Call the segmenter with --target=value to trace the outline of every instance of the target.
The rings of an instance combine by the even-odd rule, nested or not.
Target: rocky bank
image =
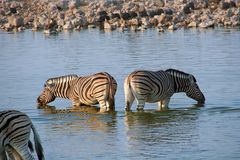
[[[182,27],[186,27],[188,28],[195,27],[206,28],[218,26],[239,27],[240,25],[240,1],[238,0],[233,1],[225,0],[177,0],[173,1],[153,0],[146,1],[142,0],[99,0],[97,1],[83,0],[6,0],[0,0],[0,28],[5,31],[21,31],[25,29],[31,29],[34,31],[42,30],[48,34],[60,32],[63,30],[75,30],[79,31],[85,28],[95,28],[97,27],[101,29],[112,30],[118,29],[122,31],[128,30],[139,31],[145,30],[149,28],[155,28],[160,32],[167,30],[175,30]]]

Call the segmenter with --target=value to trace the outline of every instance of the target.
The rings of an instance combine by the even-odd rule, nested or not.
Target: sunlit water
[[[204,159],[220,160],[233,159],[240,159],[240,65],[240,33],[239,29],[181,30],[171,32],[159,33],[155,30],[149,30],[145,32],[105,32],[94,29],[77,32],[64,32],[54,36],[47,36],[40,32],[34,33],[30,31],[15,34],[0,32],[0,110],[9,109],[16,109],[27,113],[32,119],[40,135],[47,160],[107,159],[195,159],[199,160]],[[135,103],[132,108],[134,112],[125,114],[124,107],[123,81],[127,74],[137,69],[159,70],[174,68],[193,74],[196,78],[201,89],[204,93],[206,98],[206,104],[202,107],[195,106],[195,101],[188,98],[183,94],[175,94],[170,101],[170,111],[156,112],[156,104],[146,104],[144,112],[136,112]],[[50,109],[37,109],[35,102],[43,87],[44,82],[49,78],[69,74],[88,75],[100,71],[107,71],[118,81],[118,89],[116,95],[116,113],[110,114],[96,114],[96,108],[87,108],[83,111],[79,110],[63,110],[71,106],[71,101],[58,99],[51,103]]]

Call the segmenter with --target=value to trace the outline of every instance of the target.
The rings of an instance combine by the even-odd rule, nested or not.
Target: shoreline
[[[34,0],[26,0],[18,1],[0,0],[0,29],[4,31],[22,31],[26,29],[30,29],[33,31],[42,31],[47,34],[54,34],[66,30],[74,30],[78,31],[89,28],[98,28],[110,31],[115,30],[125,31],[129,30],[134,31],[143,31],[154,27],[159,33],[168,30],[172,31],[181,28],[202,28],[225,27],[235,28],[240,26],[240,1],[201,0],[188,2],[187,0],[169,1],[165,2],[161,0],[154,0],[145,2],[140,0],[108,1],[101,0],[96,1],[64,0],[57,1],[51,0],[44,0],[40,1]]]

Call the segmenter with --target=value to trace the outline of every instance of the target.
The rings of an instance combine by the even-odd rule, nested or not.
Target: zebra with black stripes
[[[137,109],[142,111],[146,102],[153,103],[158,102],[158,109],[160,110],[168,108],[168,105],[171,97],[174,93],[181,92],[185,92],[187,96],[197,101],[202,104],[205,102],[205,98],[202,92],[198,86],[195,77],[192,75],[178,70],[172,69],[168,69],[164,71],[162,70],[156,72],[152,71],[141,70],[133,72],[127,76],[124,82],[124,88],[126,108],[127,112],[131,107],[133,102],[136,98],[137,104]]]
[[[19,111],[13,110],[8,110],[6,111],[1,111],[0,114],[0,160],[6,160],[10,159],[15,160],[33,160],[35,159],[31,152],[33,152],[33,146],[31,140],[30,142],[30,137],[31,129],[34,135],[35,149],[39,160],[44,160],[44,157],[43,150],[39,136],[35,128],[30,119],[26,114]]]
[[[100,72],[95,74],[87,76],[78,77],[77,75],[69,75],[58,77],[48,79],[45,83],[43,91],[37,99],[37,104],[41,106],[45,105],[50,102],[54,101],[56,97],[71,99],[73,106],[90,105],[100,104],[100,112],[110,111],[114,111],[115,101],[115,95],[117,88],[117,83],[115,79],[111,75],[106,72]]]

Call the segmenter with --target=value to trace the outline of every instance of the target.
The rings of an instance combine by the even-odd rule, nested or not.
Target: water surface
[[[179,30],[175,32],[158,33],[155,29],[144,32],[104,32],[97,29],[74,32],[62,32],[55,36],[47,36],[40,32],[27,31],[15,34],[0,32],[0,85],[1,89],[0,96],[0,110],[9,109],[16,109],[27,113],[32,119],[41,137],[45,153],[46,159],[56,160],[97,159],[201,159],[223,160],[228,159],[240,159],[240,93],[240,67],[239,62],[240,54],[240,29],[227,29],[217,28],[208,30]],[[124,109],[123,79],[131,72],[137,69],[159,70],[174,68],[193,74],[196,78],[201,89],[204,93],[206,98],[206,104],[202,107],[195,106],[195,101],[188,98],[183,94],[177,94],[172,97],[169,111],[159,112],[155,111],[156,104],[146,104],[144,112],[137,112],[134,104],[132,113],[125,114]],[[100,71],[106,71],[115,77],[118,83],[118,89],[116,95],[116,114],[96,114],[96,108],[89,108],[85,109],[65,110],[71,106],[71,101],[58,99],[51,103],[48,109],[37,109],[35,102],[43,87],[44,82],[49,78],[69,74],[88,75]]]

